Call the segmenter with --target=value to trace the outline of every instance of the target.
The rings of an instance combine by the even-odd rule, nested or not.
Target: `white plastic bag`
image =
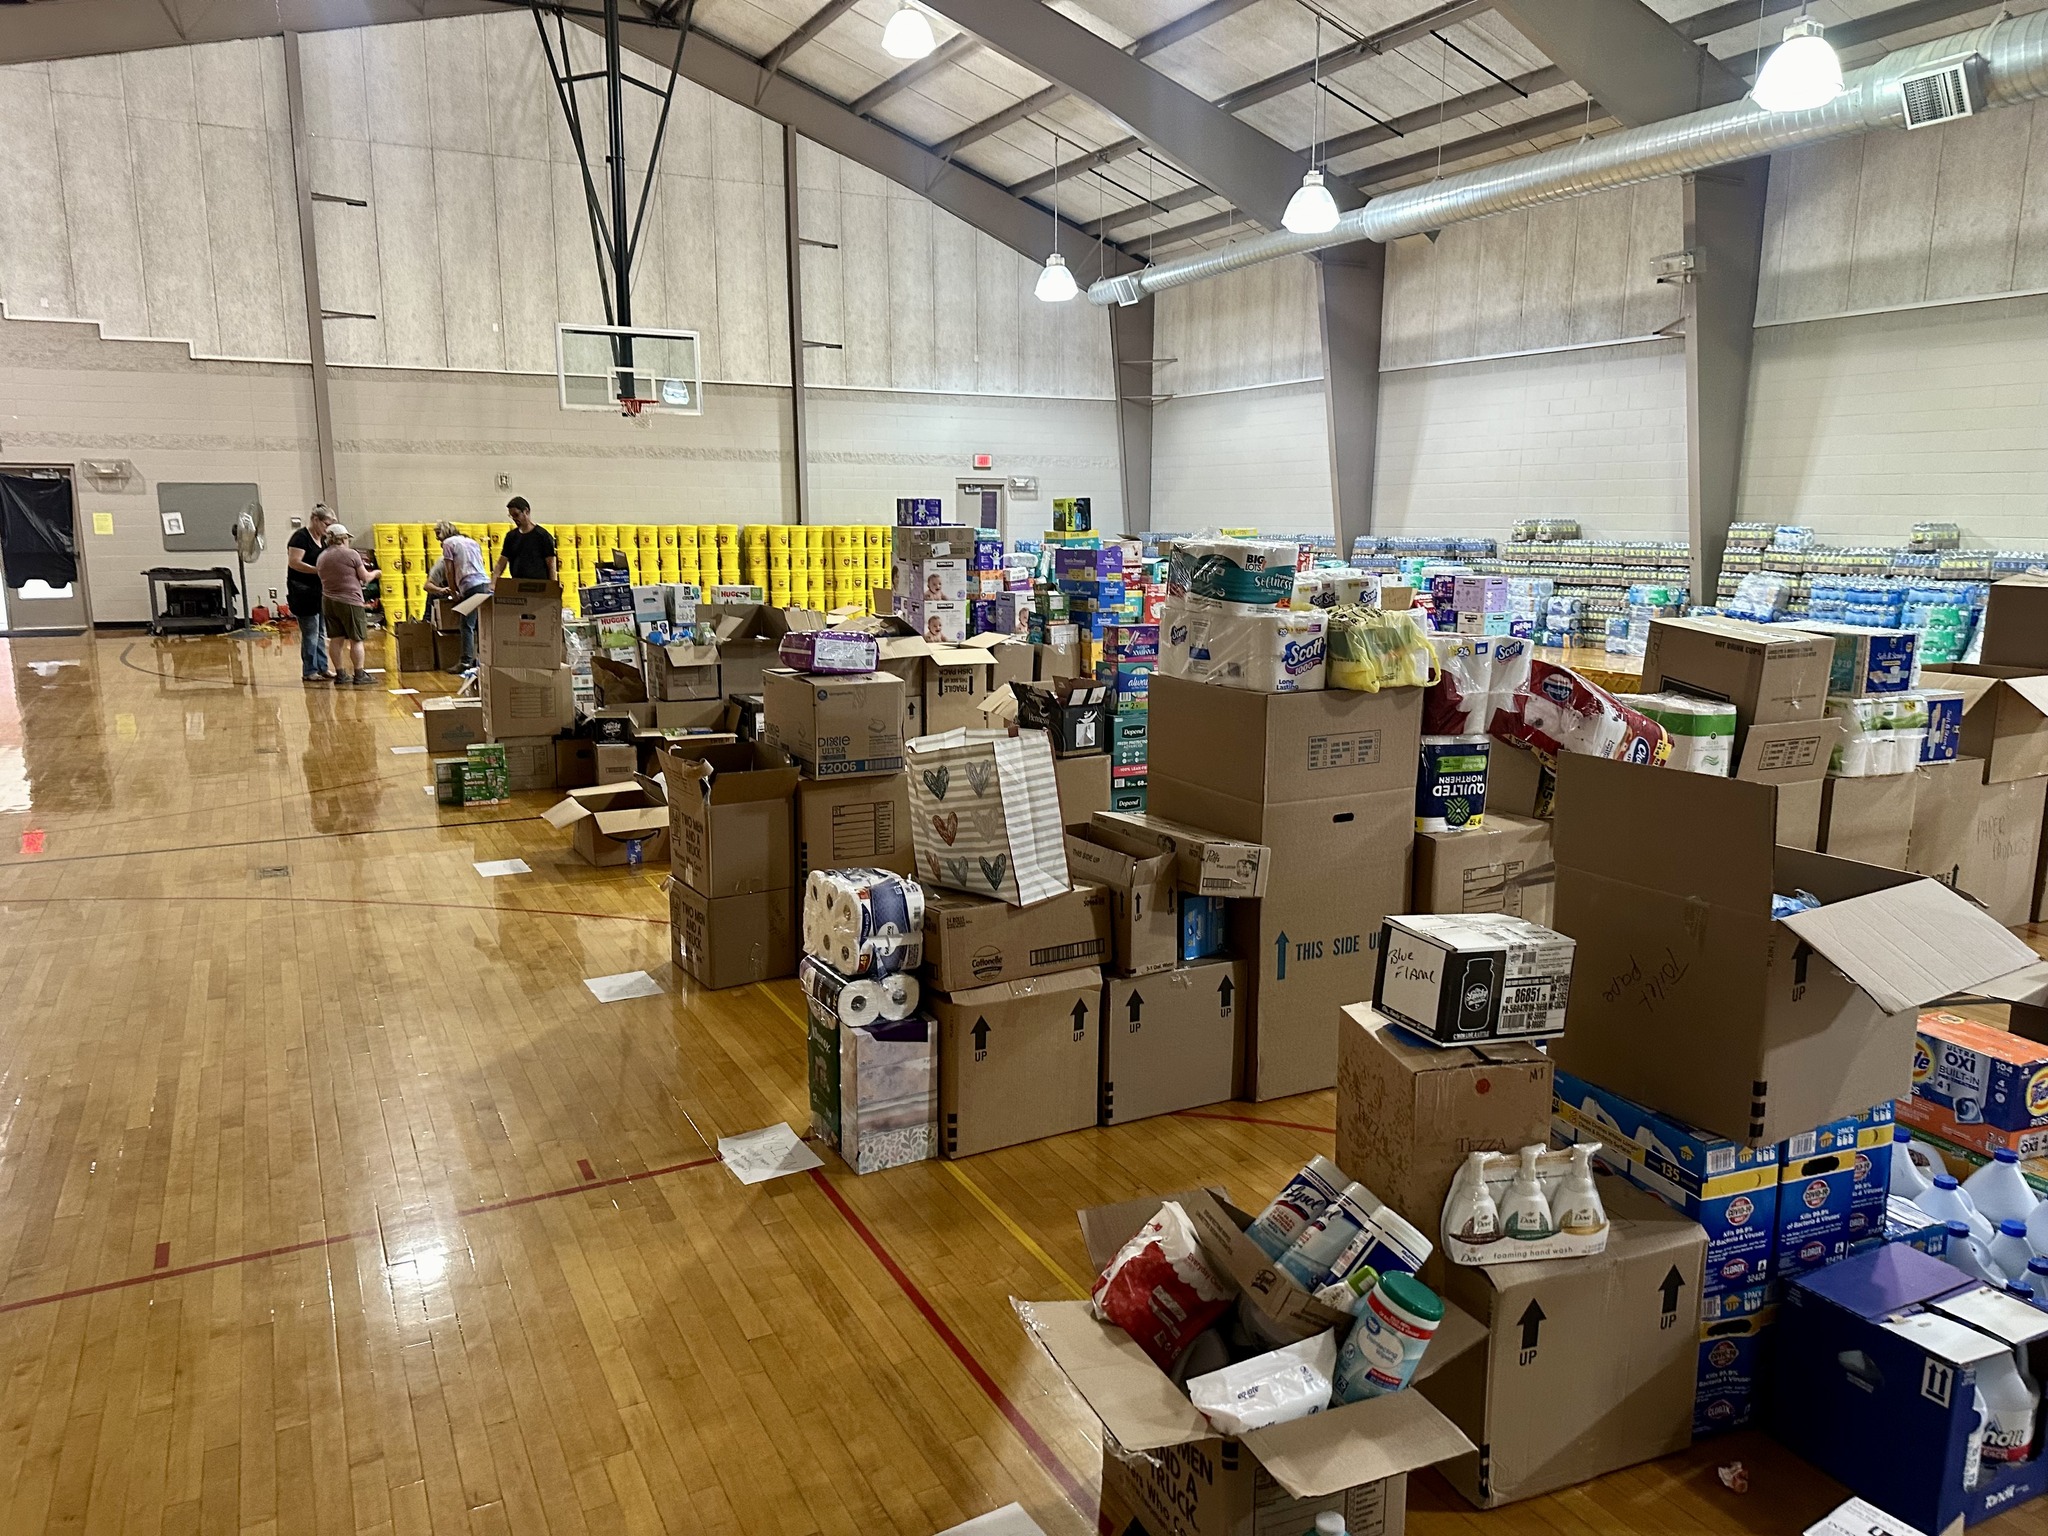
[[[1337,1331],[1333,1330],[1188,1381],[1189,1399],[1222,1435],[1235,1435],[1312,1415],[1330,1406],[1338,1350]]]

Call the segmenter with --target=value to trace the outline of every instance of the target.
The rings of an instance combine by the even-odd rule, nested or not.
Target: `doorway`
[[[75,496],[70,466],[0,466],[0,635],[81,634],[90,626],[90,610],[82,562]]]

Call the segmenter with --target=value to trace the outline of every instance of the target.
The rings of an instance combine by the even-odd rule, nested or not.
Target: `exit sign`
[[[987,453],[975,453],[972,459],[972,467],[976,470],[988,470],[992,468],[992,455]]]

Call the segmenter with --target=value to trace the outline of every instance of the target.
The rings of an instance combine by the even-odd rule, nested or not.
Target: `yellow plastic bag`
[[[1428,687],[1439,677],[1438,661],[1419,610],[1388,610],[1361,604],[1345,604],[1331,610],[1327,629],[1327,686],[1336,689],[1370,692],[1396,687]]]

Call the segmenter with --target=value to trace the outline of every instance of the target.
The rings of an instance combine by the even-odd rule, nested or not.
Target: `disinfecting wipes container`
[[[1448,1046],[1495,1038],[1530,1039],[1563,1034],[1575,943],[1571,938],[1521,918],[1499,914],[1418,914],[1387,918],[1383,926],[1372,1001],[1375,1008],[1432,1043]]]

